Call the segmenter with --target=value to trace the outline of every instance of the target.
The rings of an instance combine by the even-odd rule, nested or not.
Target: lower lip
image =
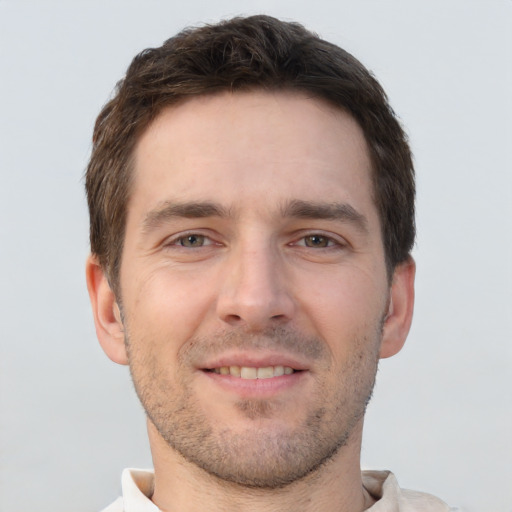
[[[244,379],[228,375],[219,374],[212,372],[202,371],[202,374],[224,389],[235,393],[244,397],[257,397],[261,398],[268,397],[286,391],[295,387],[304,381],[308,372],[306,371],[297,371],[289,375],[285,375],[263,379]]]

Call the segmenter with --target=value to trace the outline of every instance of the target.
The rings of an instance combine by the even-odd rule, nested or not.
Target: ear
[[[411,256],[407,261],[398,265],[394,271],[391,287],[388,311],[384,321],[382,342],[380,352],[380,357],[383,358],[391,357],[400,351],[404,344],[410,328],[412,320],[414,303],[414,291],[415,263]]]
[[[115,295],[110,286],[107,278],[95,255],[90,255],[87,260],[86,265],[86,278],[89,295],[92,307],[97,337],[104,351],[111,360],[119,364],[128,365],[128,359],[125,345],[124,328],[121,320],[121,316]]]

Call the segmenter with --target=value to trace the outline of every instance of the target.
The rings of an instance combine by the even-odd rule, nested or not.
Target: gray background
[[[5,511],[95,511],[118,496],[120,471],[124,466],[150,466],[143,414],[135,398],[126,368],[111,363],[97,345],[85,287],[83,265],[88,250],[87,221],[82,175],[90,149],[90,137],[95,117],[136,51],[158,44],[184,26],[235,15],[263,12],[299,21],[355,54],[378,75],[410,134],[418,171],[417,307],[412,331],[402,354],[382,362],[374,399],[369,409],[362,456],[364,467],[393,469],[402,486],[430,491],[471,512],[512,512],[512,396],[511,387],[512,231],[511,125],[512,113],[512,4],[511,0],[348,1],[189,0],[182,2],[148,0],[142,1],[33,2],[0,0],[0,353],[0,510]]]

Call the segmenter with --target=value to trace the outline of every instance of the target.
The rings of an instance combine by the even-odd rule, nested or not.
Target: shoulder
[[[123,499],[124,498],[120,497],[117,500],[101,511],[102,512],[124,512],[124,508]]]
[[[411,511],[421,510],[425,512],[449,512],[453,510],[443,501],[437,497],[430,494],[406,489],[402,489],[400,499],[401,506],[400,511],[403,507],[404,512]]]
[[[454,511],[444,501],[430,494],[406,489],[401,489],[393,473],[386,471],[363,471],[363,484],[367,491],[377,500],[375,504],[367,510],[370,512],[383,512],[391,510],[399,512],[414,512],[420,510],[423,512],[447,512]]]
[[[122,486],[122,496],[106,508],[100,512],[124,512],[128,511],[147,512],[158,512],[158,509],[151,500],[153,492],[154,474],[153,470],[135,469],[128,468],[123,471],[121,480]]]

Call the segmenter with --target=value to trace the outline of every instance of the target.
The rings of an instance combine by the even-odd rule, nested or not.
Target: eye
[[[326,236],[318,234],[314,234],[303,237],[305,247],[319,248],[323,248],[328,247],[334,245],[333,240]]]
[[[326,248],[332,248],[339,247],[344,245],[343,243],[330,236],[325,235],[320,233],[313,233],[303,236],[297,240],[293,245],[311,248],[321,249]]]
[[[213,244],[209,238],[204,235],[191,233],[183,236],[181,236],[173,241],[172,245],[176,245],[187,248],[196,248],[205,246]]]

